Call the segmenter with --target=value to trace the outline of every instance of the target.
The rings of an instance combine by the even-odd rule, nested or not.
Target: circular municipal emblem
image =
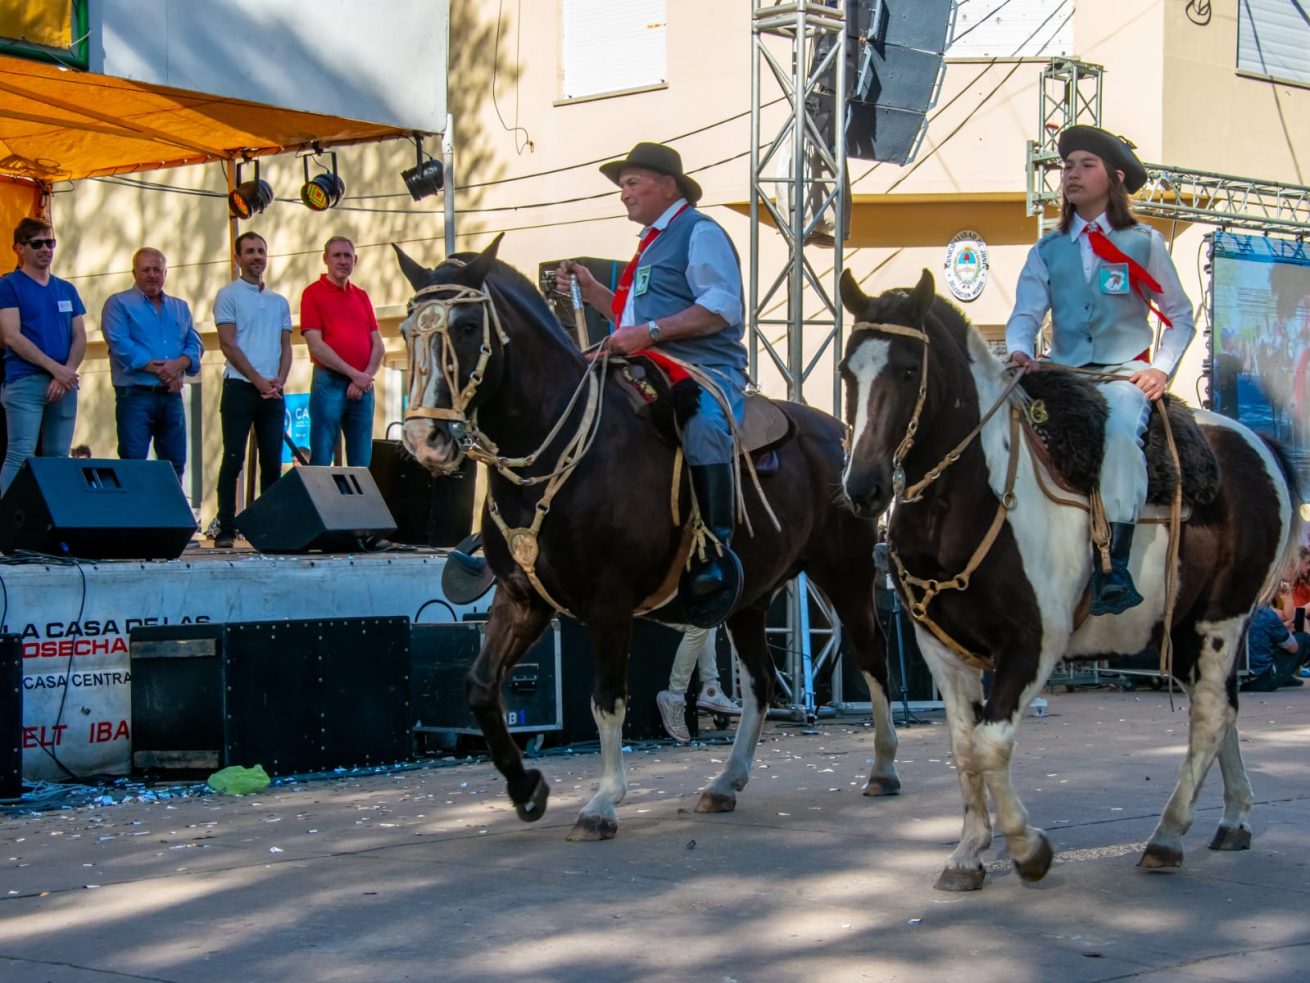
[[[945,257],[945,281],[952,295],[960,301],[967,302],[975,300],[982,292],[986,284],[988,269],[988,256],[986,244],[978,233],[971,231],[960,231],[947,245]]]

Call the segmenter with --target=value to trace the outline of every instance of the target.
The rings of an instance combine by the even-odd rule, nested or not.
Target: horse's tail
[[[1290,521],[1279,559],[1261,593],[1262,604],[1272,598],[1287,570],[1298,563],[1305,523],[1301,511],[1302,500],[1299,477],[1291,460],[1282,444],[1262,433],[1261,438],[1277,462],[1288,493],[1291,508]]]

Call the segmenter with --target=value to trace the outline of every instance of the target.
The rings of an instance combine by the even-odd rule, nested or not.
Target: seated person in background
[[[1283,622],[1278,609],[1279,599],[1275,598],[1269,605],[1261,605],[1252,616],[1247,638],[1248,665],[1251,676],[1242,686],[1243,690],[1255,692],[1270,692],[1281,686],[1303,686],[1303,681],[1295,676],[1298,664],[1298,644]]]
[[[1306,621],[1307,614],[1310,610],[1310,547],[1301,546],[1296,569],[1288,574],[1290,581],[1281,585],[1277,598],[1279,612],[1285,624],[1298,642],[1298,666],[1305,667],[1310,665],[1310,634],[1307,630]],[[1310,678],[1310,669],[1303,668],[1301,674]]]

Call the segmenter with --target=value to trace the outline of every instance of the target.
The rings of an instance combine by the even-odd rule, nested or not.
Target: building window
[[[947,59],[1042,59],[1071,54],[1073,50],[1074,0],[971,0],[958,5],[954,33],[946,51]]]
[[[665,0],[625,0],[621,4],[610,0],[561,0],[562,20],[562,98],[577,99],[661,85],[667,81]]]
[[[1310,22],[1305,5],[1287,0],[1238,0],[1238,38],[1237,71],[1244,75],[1310,87],[1310,64],[1306,59],[1306,52],[1310,50]]]

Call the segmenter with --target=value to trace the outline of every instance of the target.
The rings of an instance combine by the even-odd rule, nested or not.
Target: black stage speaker
[[[368,469],[344,467],[301,467],[291,469],[251,505],[236,517],[236,526],[257,550],[266,553],[302,553],[307,551],[346,552],[358,550],[363,539],[369,536],[389,536],[397,527]]]
[[[205,769],[262,764],[271,775],[390,763],[409,758],[412,751],[409,668],[409,621],[399,617],[138,627],[131,632],[133,766],[144,770]]]
[[[914,156],[926,125],[926,113],[935,103],[943,68],[943,57],[952,29],[954,0],[845,0],[847,23],[847,58],[846,75],[849,121],[835,121],[844,128],[848,157],[905,164]],[[817,95],[820,118],[828,111],[822,131],[832,133],[831,107],[834,76],[830,76]],[[822,58],[834,41],[830,34],[818,39],[815,58]]]
[[[34,457],[25,462],[0,502],[0,549],[7,553],[22,550],[90,559],[176,559],[198,528],[171,463],[163,461]]]
[[[22,652],[21,636],[14,634],[0,634],[0,800],[20,798],[22,790],[22,735],[23,719]]]
[[[453,548],[469,535],[472,529],[476,479],[476,464],[466,460],[456,472],[450,475],[434,476],[419,464],[398,441],[375,439],[369,470],[397,526],[392,540],[412,545]]]
[[[468,705],[465,678],[485,639],[486,621],[472,621],[446,624],[416,624],[411,627],[411,704],[416,732],[446,732],[481,736],[481,730]],[[542,637],[526,652],[502,682],[502,694],[509,732],[537,733],[562,730],[559,621],[553,621]]]
[[[555,260],[539,263],[539,287],[550,303],[557,318],[570,337],[575,337],[574,318],[571,299],[568,294],[561,294],[554,289],[555,273],[561,261]],[[628,261],[583,257],[572,260],[586,267],[601,284],[614,291]],[[608,337],[610,320],[607,316],[588,305],[585,309],[589,345],[596,344]]]

